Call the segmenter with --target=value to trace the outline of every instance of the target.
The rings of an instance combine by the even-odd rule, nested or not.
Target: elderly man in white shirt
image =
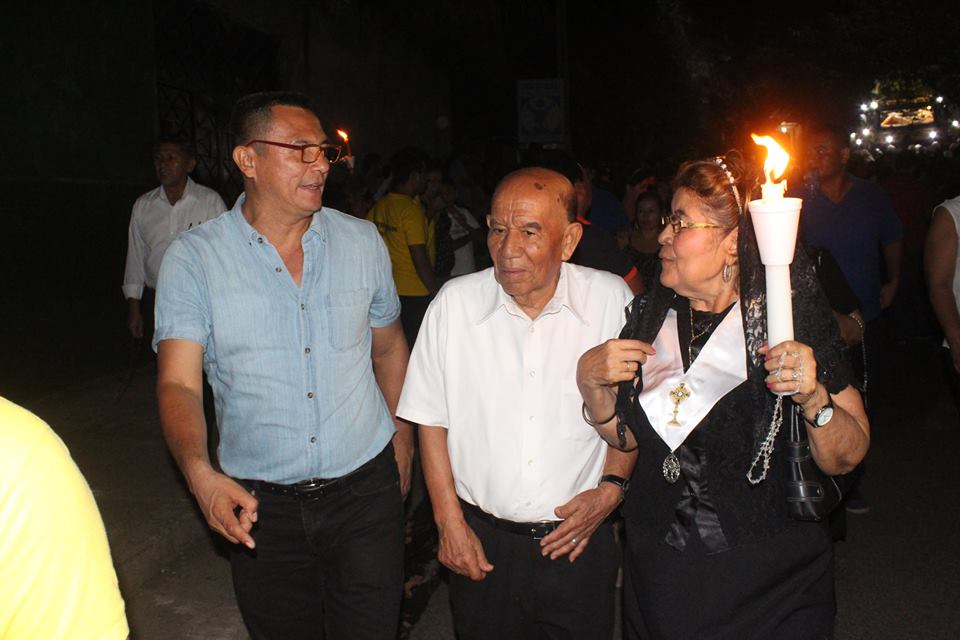
[[[636,457],[607,446],[597,435],[582,407],[574,376],[579,356],[588,349],[619,334],[632,293],[620,277],[567,263],[583,232],[576,220],[574,186],[561,174],[542,168],[528,168],[509,175],[498,185],[492,204],[488,245],[495,267],[449,281],[430,305],[411,357],[397,415],[420,425],[421,459],[440,537],[438,559],[452,571],[450,587],[456,631],[461,639],[557,637],[610,639],[612,631],[615,585],[619,554],[609,517],[621,500]]]
[[[133,205],[128,234],[128,249],[122,289],[128,304],[128,327],[134,338],[142,338],[144,334],[144,314],[141,305],[145,288],[155,289],[162,258],[168,246],[180,232],[190,229],[218,216],[227,209],[221,197],[213,190],[196,183],[188,177],[197,164],[193,151],[188,143],[170,140],[161,140],[155,145],[153,161],[160,186],[140,196]]]

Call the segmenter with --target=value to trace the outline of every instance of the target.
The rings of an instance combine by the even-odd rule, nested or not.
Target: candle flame
[[[347,132],[341,129],[337,129],[337,133],[346,143],[349,139],[349,137]]]
[[[788,153],[770,136],[759,136],[755,134],[751,134],[753,141],[757,144],[766,147],[767,151],[767,155],[764,165],[764,172],[768,183],[772,183],[784,174],[790,158]]]

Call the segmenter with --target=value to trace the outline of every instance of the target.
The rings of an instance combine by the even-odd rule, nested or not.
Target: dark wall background
[[[351,131],[355,155],[375,150],[387,155],[403,144],[418,144],[437,154],[450,145],[437,133],[436,116],[448,113],[449,91],[446,76],[380,14],[344,2],[155,0],[151,2],[98,1],[81,3],[58,2],[6,9],[0,29],[0,75],[6,84],[0,104],[4,153],[0,155],[0,218],[7,236],[0,257],[0,395],[21,401],[47,390],[113,372],[122,377],[131,365],[132,343],[125,324],[126,309],[120,289],[131,205],[137,196],[156,185],[151,161],[152,143],[160,132],[186,136],[196,140],[200,162],[194,178],[219,190],[230,205],[239,191],[226,134],[230,106],[244,92],[284,87],[305,91],[312,97],[330,135],[337,126]]]
[[[100,2],[65,4],[54,9],[41,3],[6,9],[0,39],[0,77],[4,78],[5,94],[0,107],[5,153],[0,154],[0,218],[7,237],[0,255],[0,394],[15,398],[120,366],[125,339],[118,277],[124,256],[125,229],[132,200],[153,182],[149,156],[156,125],[153,20],[150,4],[106,0]]]

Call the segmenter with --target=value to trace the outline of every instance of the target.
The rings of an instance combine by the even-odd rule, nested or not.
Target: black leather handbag
[[[844,476],[832,477],[821,471],[812,457],[800,407],[791,403],[789,414],[789,433],[786,452],[789,469],[789,475],[787,483],[787,502],[790,515],[795,519],[802,521],[820,521],[826,519],[843,499],[844,492],[852,483],[844,482]]]

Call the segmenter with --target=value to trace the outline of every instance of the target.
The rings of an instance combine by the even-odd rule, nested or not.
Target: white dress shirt
[[[140,299],[145,285],[155,289],[163,255],[169,245],[179,233],[216,217],[227,210],[222,198],[213,190],[198,184],[188,177],[182,197],[172,206],[162,186],[141,195],[133,206],[128,233],[128,249],[122,289],[125,299]]]
[[[443,287],[427,311],[409,363],[397,415],[421,425],[447,427],[447,443],[457,495],[499,518],[522,522],[558,519],[553,509],[598,484],[606,458],[607,445],[581,417],[581,397],[575,381],[577,361],[585,351],[619,334],[632,294],[622,279],[606,272],[564,263],[555,294],[536,319],[532,321],[496,282],[493,268],[451,280]]]

